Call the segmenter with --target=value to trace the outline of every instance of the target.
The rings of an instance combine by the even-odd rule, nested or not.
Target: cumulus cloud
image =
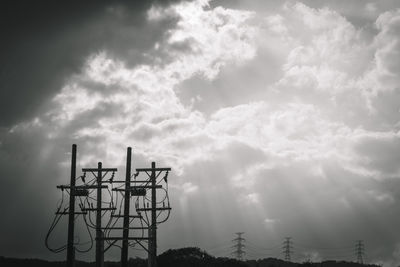
[[[204,124],[204,117],[201,113],[191,110],[190,106],[183,105],[177,97],[173,88],[179,83],[195,75],[201,74],[208,78],[215,76],[223,65],[233,62],[239,62],[254,57],[254,49],[251,45],[251,41],[254,37],[255,28],[245,24],[252,14],[248,12],[231,11],[221,8],[210,10],[204,9],[204,3],[193,2],[173,6],[168,13],[180,18],[176,28],[170,31],[161,47],[174,59],[165,65],[140,65],[132,69],[122,61],[113,59],[105,52],[91,55],[82,74],[73,76],[59,94],[53,98],[54,108],[47,112],[46,119],[51,120],[53,132],[48,133],[51,137],[64,135],[66,131],[77,139],[86,138],[101,138],[118,148],[123,144],[134,142],[140,153],[156,155],[177,164],[177,155],[187,154],[187,160],[197,156],[195,146],[208,141],[208,136],[199,134]],[[190,50],[176,49],[176,44],[185,44]],[[85,125],[77,124],[77,118],[85,117]],[[204,155],[207,147],[199,148]]]
[[[376,21],[376,26],[379,31],[378,35],[375,38],[376,49],[375,54],[375,66],[374,70],[378,84],[377,90],[389,90],[398,89],[399,77],[399,72],[400,66],[396,58],[399,58],[400,52],[399,30],[400,20],[400,10],[398,10],[385,12],[378,17]]]

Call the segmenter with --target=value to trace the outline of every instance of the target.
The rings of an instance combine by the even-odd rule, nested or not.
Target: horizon
[[[231,259],[244,262],[251,261],[255,261],[270,260],[268,259],[279,261],[286,262],[290,264],[301,264],[310,263],[314,264],[325,262],[331,262],[331,261],[339,263],[343,262],[353,264],[357,264],[366,266],[370,265],[374,265],[379,266],[379,265],[371,263],[359,263],[355,260],[344,260],[328,259],[320,261],[321,262],[307,260],[300,262],[292,260],[288,261],[282,258],[274,257],[270,256],[262,258],[258,258],[250,259],[245,257],[241,260],[236,259],[234,256],[218,256],[214,255],[203,249],[199,247],[192,246],[192,247],[169,248],[166,250],[158,254],[157,257],[161,256],[165,256],[166,252],[171,252],[184,250],[191,249],[199,249],[199,252],[204,252],[210,256],[217,259],[218,258]],[[19,260],[37,260],[51,262],[66,262],[66,259],[56,260],[49,260],[38,258],[17,258],[4,256],[0,255],[0,258],[14,259]],[[147,257],[140,257],[136,255],[135,257],[129,257],[128,260],[136,260],[134,259],[143,260],[147,260]],[[86,260],[76,259],[76,261],[81,262],[92,263],[96,263],[95,259],[90,260]],[[117,259],[115,260],[106,260],[103,262],[121,262]]]

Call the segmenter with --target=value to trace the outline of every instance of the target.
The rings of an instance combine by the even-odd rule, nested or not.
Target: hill
[[[189,248],[174,249],[170,249],[158,256],[157,260],[158,264],[158,267],[381,267],[377,265],[370,265],[339,261],[326,261],[318,263],[307,262],[305,263],[299,263],[287,262],[279,259],[271,258],[256,260],[239,261],[231,258],[223,258],[211,256],[207,252],[195,247],[187,247]],[[53,262],[37,259],[24,259],[8,258],[0,256],[0,266],[5,267],[66,267],[66,262]],[[129,258],[129,267],[147,267],[147,260],[138,258]],[[95,262],[90,262],[76,261],[76,267],[95,267]],[[105,262],[105,267],[118,267],[120,266],[119,262]]]

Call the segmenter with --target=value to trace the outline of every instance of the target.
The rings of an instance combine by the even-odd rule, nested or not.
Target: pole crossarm
[[[129,187],[124,189],[116,188],[111,190],[114,191],[134,191],[136,189],[145,189],[158,188],[162,188],[162,185],[158,185],[152,186],[151,185],[145,186],[140,185],[138,186]]]
[[[137,168],[136,171],[139,172],[155,171],[171,171],[171,168]]]
[[[126,227],[128,228],[124,227],[103,227],[100,229],[113,230],[121,230],[125,229],[132,230],[146,230],[149,228],[147,227]]]
[[[111,215],[111,217],[116,218],[122,218],[126,217],[131,218],[141,218],[139,219],[144,218],[140,215],[133,215],[125,216],[120,214],[118,215]]]
[[[73,186],[67,185],[60,185],[56,187],[59,189],[95,189],[100,187],[101,188],[108,188],[108,186],[90,185]]]
[[[67,215],[71,213],[67,211],[63,211],[65,212],[57,212],[54,214],[61,215]],[[70,214],[78,215],[76,214],[82,214],[86,215],[88,213],[86,212],[75,212]]]
[[[120,237],[103,237],[99,238],[96,238],[96,240],[118,240],[116,241],[121,240],[148,240],[151,238],[147,237],[130,237],[126,238]]]
[[[80,210],[85,211],[95,211],[100,210],[104,211],[105,209],[105,211],[110,210],[116,210],[116,208],[83,208]]]
[[[85,172],[96,172],[100,171],[105,172],[116,172],[117,170],[117,168],[82,168],[82,171]]]
[[[145,211],[160,210],[169,210],[173,209],[169,207],[164,207],[162,208],[138,208],[135,210],[140,211]]]
[[[121,181],[119,180],[115,181],[105,180],[107,181],[103,181],[103,183],[124,183],[125,185],[126,181]],[[149,181],[145,180],[132,180],[134,181],[129,181],[129,183],[149,183]]]

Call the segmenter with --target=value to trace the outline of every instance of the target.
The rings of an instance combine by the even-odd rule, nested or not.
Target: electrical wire
[[[97,198],[92,196],[96,189],[87,189],[88,194],[84,197],[79,196],[79,205],[82,212],[88,211],[82,215],[90,240],[82,243],[77,235],[76,240],[74,243],[76,252],[83,253],[90,251],[93,248],[94,240],[91,229],[96,229],[96,225],[93,220],[92,217],[93,202],[97,202]],[[110,208],[119,207],[119,210],[117,209],[112,210],[104,229],[104,236],[110,237],[113,229],[118,222],[120,222],[120,216],[113,216],[117,211],[121,214],[123,199],[119,200],[118,190],[114,195],[114,189],[121,189],[124,185],[115,186],[110,180],[111,190],[107,187],[108,192],[110,197],[109,201],[103,200],[100,202],[103,204],[108,204]],[[45,242],[49,250],[58,253],[64,251],[68,245],[64,245],[57,248],[51,248],[49,245],[49,238],[54,229],[57,225],[62,217],[62,213],[60,213],[55,216],[47,234]],[[141,226],[141,229],[139,235],[142,239],[145,235],[145,229],[150,226],[150,220],[148,212],[145,209],[144,214],[146,216],[141,216],[143,212],[137,211],[137,214],[140,216],[138,222]],[[170,203],[168,191],[168,182],[164,179],[166,183],[166,189],[162,188],[164,195],[156,203],[156,205],[162,203],[164,207],[170,207]],[[147,196],[140,197],[138,196],[134,202],[136,210],[142,206],[146,209],[151,201]],[[136,244],[148,243],[148,240],[136,240],[132,242],[128,242],[128,244],[132,249],[141,251],[146,250],[144,246],[140,245],[144,248],[137,248]],[[170,209],[168,209],[165,218],[159,219],[162,214],[165,214],[162,209],[156,216],[156,225],[165,222],[170,217]],[[62,198],[57,204],[57,214],[60,210],[64,202],[64,193],[71,194],[71,190],[65,189],[62,190]],[[97,178],[95,177],[85,183],[83,177],[85,177],[86,173],[77,178],[81,178],[83,185],[91,186],[96,184]],[[111,246],[122,247],[109,240],[105,241]],[[109,212],[105,211],[100,215],[103,219]],[[149,179],[141,185],[147,185],[151,182]],[[88,244],[90,244],[88,248],[82,249],[80,247]],[[129,221],[129,225],[133,224],[135,217]],[[80,216],[78,215],[73,217],[75,221]],[[119,191],[123,198],[125,192]],[[138,174],[134,174],[135,181]],[[68,208],[65,208],[63,213],[65,213]],[[156,177],[157,177],[162,173],[159,172]],[[160,184],[162,180],[156,183]]]
[[[52,232],[60,220],[62,216],[62,214],[56,214],[52,223],[46,235],[45,242],[45,244],[46,248],[55,253],[59,253],[63,251],[67,248],[67,245],[64,245],[57,248],[51,248],[49,244],[49,238]]]

